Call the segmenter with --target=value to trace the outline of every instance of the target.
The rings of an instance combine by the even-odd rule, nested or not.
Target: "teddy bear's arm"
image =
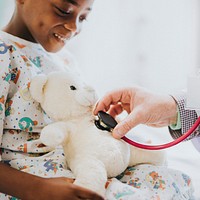
[[[44,127],[41,132],[40,138],[42,142],[43,143],[48,146],[55,147],[61,144],[68,139],[68,135],[70,132],[70,130],[71,124],[66,122],[54,122],[56,123],[52,123]]]

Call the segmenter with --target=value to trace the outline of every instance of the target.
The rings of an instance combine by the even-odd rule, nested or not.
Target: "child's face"
[[[66,41],[76,35],[81,31],[82,23],[87,17],[91,10],[92,5],[94,0],[17,0],[18,11],[17,14],[18,20],[15,20],[19,23],[18,30],[18,36],[22,38],[30,40],[30,41],[40,43],[47,51],[52,52],[56,52],[60,50],[65,45]]]

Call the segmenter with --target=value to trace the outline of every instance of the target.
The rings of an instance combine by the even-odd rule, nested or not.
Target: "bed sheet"
[[[167,164],[169,168],[171,168],[179,170],[185,173],[191,177],[193,183],[195,200],[200,200],[200,152],[197,151],[190,140],[186,142],[183,142],[173,147],[169,148],[165,150],[167,155]],[[154,128],[143,126],[139,126],[130,133],[129,133],[128,137],[133,137],[137,138],[138,141],[144,141],[151,140],[153,144],[165,143],[171,141],[172,141],[172,139],[169,133],[168,128]]]

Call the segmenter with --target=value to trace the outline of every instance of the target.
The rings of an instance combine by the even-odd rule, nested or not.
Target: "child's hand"
[[[41,181],[41,185],[38,185],[38,187],[36,191],[35,192],[35,198],[31,198],[31,199],[44,200],[50,200],[48,199],[55,200],[78,200],[82,199],[93,200],[102,200],[104,199],[94,192],[84,188],[80,187],[76,185],[72,184],[74,180],[72,179],[62,177],[60,178],[46,178]]]
[[[177,106],[175,100],[171,96],[167,95],[159,95],[151,93],[141,88],[137,87],[133,87],[131,88],[127,88],[110,92],[106,95],[98,102],[94,111],[95,116],[101,110],[107,112],[114,117],[115,117],[121,113],[125,110],[129,115],[123,120],[114,128],[113,133],[114,138],[120,138],[124,136],[129,130],[136,126],[140,124],[145,124],[151,126],[157,127],[164,126],[176,123],[177,115]]]
[[[82,199],[95,200],[102,200],[104,199],[94,192],[80,187],[73,184],[73,179],[66,178],[60,177],[62,178],[43,178],[23,172],[17,170],[11,167],[0,162],[0,180],[5,180],[0,182],[0,192],[11,195],[23,200],[36,200],[34,199],[41,200],[78,200]]]

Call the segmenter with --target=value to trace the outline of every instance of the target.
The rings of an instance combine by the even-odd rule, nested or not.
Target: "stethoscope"
[[[131,140],[125,136],[124,135],[121,139],[133,146],[143,149],[150,150],[159,150],[168,148],[178,144],[190,136],[196,129],[200,124],[200,117],[199,117],[194,124],[187,132],[177,139],[171,142],[159,145],[149,145],[138,143],[134,141]],[[95,122],[96,127],[102,130],[105,130],[111,132],[117,124],[116,120],[111,116],[107,113],[102,111],[99,111],[97,116],[98,118]]]

